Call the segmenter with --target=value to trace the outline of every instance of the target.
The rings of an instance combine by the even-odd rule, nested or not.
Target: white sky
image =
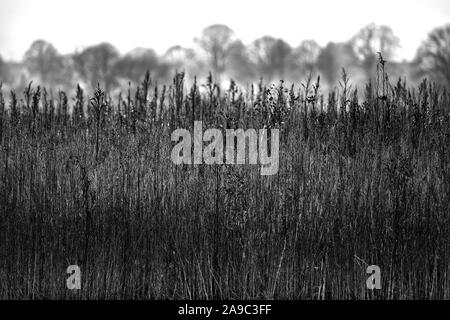
[[[43,39],[49,41],[62,53],[68,53],[78,48],[106,41],[117,47],[122,54],[137,47],[151,47],[161,54],[172,45],[193,46],[193,37],[199,37],[203,28],[214,23],[223,23],[232,28],[240,39],[247,43],[266,34],[285,39],[293,46],[297,46],[303,39],[314,39],[324,46],[329,41],[346,41],[365,25],[371,22],[390,25],[400,38],[402,47],[398,53],[397,59],[409,59],[413,57],[417,48],[433,28],[450,22],[450,0],[275,0],[132,0],[0,0],[0,54],[6,59],[20,59],[34,39]]]

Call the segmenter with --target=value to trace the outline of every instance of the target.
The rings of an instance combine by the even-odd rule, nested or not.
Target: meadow
[[[74,96],[30,84],[23,93],[0,92],[0,299],[450,299],[450,103],[450,93],[425,80],[416,88],[409,88],[405,81],[390,82],[382,64],[373,83],[352,85],[345,71],[335,89],[326,94],[320,92],[320,79],[306,79],[292,85],[282,82],[267,87],[263,82],[241,89],[233,81],[226,91],[214,83],[212,75],[187,87],[183,73],[176,73],[170,86],[158,86],[148,72],[139,85],[124,88],[121,96],[111,96],[99,86],[89,95],[78,86]],[[171,133],[178,128],[192,129],[195,120],[215,128],[276,128],[280,130],[280,159],[278,175],[261,176],[259,165],[175,165],[171,160]],[[79,264],[82,272],[82,290],[66,289],[66,267]],[[367,265],[378,265],[381,270],[382,290],[366,289]]]

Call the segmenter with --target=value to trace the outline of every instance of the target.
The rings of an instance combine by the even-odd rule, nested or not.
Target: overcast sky
[[[371,22],[390,25],[400,39],[402,47],[399,51],[397,60],[412,58],[421,42],[433,28],[450,22],[450,0],[307,0],[221,0],[85,0],[0,0],[0,55],[7,59],[21,59],[25,51],[35,39],[44,39],[51,42],[62,53],[68,53],[75,49],[105,41],[112,43],[122,54],[137,47],[151,47],[161,54],[172,45],[193,46],[193,38],[199,36],[203,28],[211,24],[221,23],[228,25],[246,44],[265,34],[283,38],[293,46],[297,46],[303,39],[314,39],[324,46],[329,41],[345,41],[352,37],[360,28]]]

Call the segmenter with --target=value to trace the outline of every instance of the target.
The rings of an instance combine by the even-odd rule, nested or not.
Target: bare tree
[[[170,71],[175,71],[175,69],[179,71],[185,71],[192,80],[194,76],[199,75],[203,71],[207,71],[206,65],[200,58],[195,50],[190,48],[186,48],[179,45],[175,45],[177,46],[173,46],[166,51],[163,57],[164,62],[173,70]],[[190,63],[185,63],[188,61]]]
[[[352,38],[351,42],[356,55],[362,68],[365,73],[367,78],[370,78],[374,73],[377,61],[377,52],[381,52],[384,58],[389,59],[393,57],[397,48],[400,46],[399,38],[396,36],[391,28],[383,25],[379,26],[372,23],[362,29]]]
[[[258,73],[269,81],[274,80],[274,77],[284,78],[289,59],[292,49],[286,42],[281,39],[277,39],[270,36],[265,36],[254,41],[250,46],[249,51],[251,60],[254,62]]]
[[[235,41],[230,51],[229,62],[228,74],[232,79],[237,81],[242,84],[247,84],[255,80],[255,71],[250,60],[247,50],[246,46],[240,41]]]
[[[336,43],[330,42],[326,47],[322,49],[317,59],[317,66],[319,70],[328,84],[332,86],[336,85],[338,80],[339,74],[343,67],[347,69],[352,66],[357,62],[357,58],[353,50],[351,43]]]
[[[24,63],[31,75],[39,77],[42,82],[47,85],[53,85],[57,76],[63,67],[63,59],[52,44],[46,41],[42,40],[37,40],[32,43],[30,47],[26,52],[24,56]]]
[[[89,47],[78,53],[75,53],[73,57],[74,67],[81,77],[94,89],[99,81],[101,83],[105,86],[106,91],[110,90],[115,81],[114,72],[114,64],[118,61],[119,55],[117,49],[108,43],[102,43],[97,45]]]
[[[8,79],[7,72],[6,64],[3,60],[1,56],[0,57],[0,84],[4,82],[7,82],[7,77]]]
[[[317,60],[321,52],[321,47],[316,41],[312,40],[305,40],[297,47],[293,50],[290,59],[290,72],[294,78],[292,80],[296,81],[300,78],[302,78],[314,71],[317,67]]]
[[[131,80],[135,83],[139,83],[145,75],[146,70],[149,70],[155,77],[159,78],[163,78],[166,76],[165,71],[159,58],[155,51],[151,49],[140,48],[136,48],[118,60],[115,65],[115,75],[124,78],[129,81]]]
[[[427,40],[423,42],[416,55],[416,62],[418,63],[421,73],[430,76],[434,80],[450,88],[450,24],[434,29],[428,36]]]
[[[232,46],[236,39],[235,35],[232,29],[225,25],[220,24],[216,24],[208,27],[203,30],[201,38],[195,40],[203,49],[207,53],[209,57],[210,64],[216,77],[220,77],[226,70],[227,62]]]

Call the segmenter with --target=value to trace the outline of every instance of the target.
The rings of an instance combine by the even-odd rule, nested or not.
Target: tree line
[[[293,47],[282,39],[269,36],[264,36],[247,45],[240,40],[232,29],[225,25],[217,24],[206,27],[199,37],[194,39],[195,48],[188,48],[177,45],[168,49],[163,55],[159,55],[152,48],[137,48],[123,55],[110,43],[100,43],[69,54],[60,54],[54,45],[44,40],[35,40],[19,62],[7,62],[0,57],[0,82],[15,88],[25,88],[31,79],[51,88],[67,89],[78,83],[93,88],[100,82],[108,92],[127,83],[139,83],[145,70],[151,70],[152,78],[162,82],[169,82],[176,70],[185,72],[188,78],[207,75],[210,70],[219,81],[231,78],[243,85],[263,79],[267,82],[282,80],[297,82],[311,74],[320,74],[326,84],[331,87],[337,84],[341,69],[345,68],[362,81],[370,80],[375,71],[379,52],[389,61],[395,57],[396,51],[400,45],[400,40],[389,26],[370,24],[365,26],[348,41],[339,43],[331,42],[322,48],[315,40],[304,40],[297,47]],[[391,74],[397,77],[407,77],[409,81],[418,81],[421,77],[428,76],[441,85],[450,86],[450,24],[433,29],[418,49],[415,58],[411,61],[391,63]]]

